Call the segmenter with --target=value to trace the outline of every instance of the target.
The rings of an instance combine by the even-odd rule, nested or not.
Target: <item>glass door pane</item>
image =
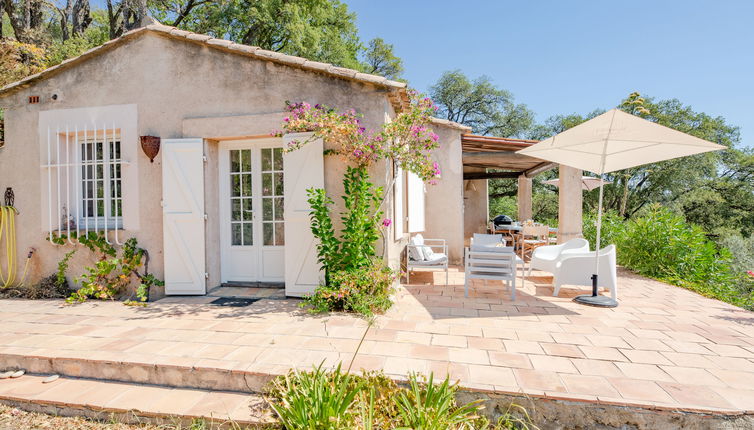
[[[230,208],[231,244],[234,246],[253,246],[253,226],[254,214],[252,200],[253,196],[252,179],[252,149],[241,149],[239,150],[230,150],[230,164],[229,168],[230,194]]]
[[[262,227],[263,245],[268,246],[280,246],[284,245],[284,229],[283,212],[284,208],[283,177],[283,159],[282,148],[261,148],[261,155],[262,199]]]

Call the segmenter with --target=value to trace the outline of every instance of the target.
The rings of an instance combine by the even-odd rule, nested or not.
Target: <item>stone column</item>
[[[582,171],[578,169],[562,165],[559,165],[559,179],[558,238],[558,243],[562,243],[574,238],[582,237],[582,217],[583,213],[581,179],[582,175]]]
[[[518,178],[518,189],[517,193],[518,209],[518,221],[524,221],[532,218],[532,179],[520,174]]]

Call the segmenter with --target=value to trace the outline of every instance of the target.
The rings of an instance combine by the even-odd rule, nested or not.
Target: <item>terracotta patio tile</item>
[[[517,384],[512,370],[508,368],[477,365],[469,365],[469,381],[473,383],[478,383],[505,386],[514,386]]]
[[[624,378],[607,378],[610,383],[616,388],[623,398],[631,400],[640,400],[654,402],[673,403],[674,401],[656,382]]]
[[[621,353],[621,351],[615,348],[608,347],[586,346],[579,346],[578,348],[582,351],[585,357],[589,359],[601,360],[620,361],[628,361],[628,358]]]
[[[534,369],[536,370],[551,371],[561,373],[578,373],[578,371],[568,358],[544,355],[528,355]]]
[[[597,346],[603,347],[626,348],[630,346],[619,337],[615,336],[610,336],[595,334],[587,334],[586,337],[592,345]]]
[[[538,354],[543,354],[544,352],[541,347],[539,343],[535,342],[526,341],[508,340],[504,340],[503,343],[506,351],[509,352],[523,353]]]
[[[486,350],[466,349],[451,348],[449,351],[449,361],[454,362],[472,364],[480,364],[485,365],[489,364],[488,352]]]
[[[428,333],[423,333],[407,331],[397,331],[395,341],[398,342],[412,343],[415,344],[430,345],[432,339],[432,335]]]
[[[582,352],[577,346],[573,345],[564,344],[546,343],[541,343],[540,345],[543,349],[547,355],[566,357],[577,358],[584,358],[584,354]]]
[[[734,408],[733,404],[711,389],[704,386],[696,385],[686,385],[677,383],[659,382],[659,385],[679,403],[683,405],[690,405],[732,409]]]
[[[742,389],[751,389],[754,385],[754,373],[744,372],[732,370],[720,369],[708,369],[709,372],[730,387]]]
[[[668,365],[672,364],[669,360],[660,354],[659,352],[653,351],[634,350],[628,349],[623,349],[619,351],[621,351],[631,362],[636,363],[654,364],[663,365]]]
[[[673,352],[662,352],[661,354],[670,360],[674,365],[686,367],[709,368],[715,368],[726,367],[719,365],[719,357],[710,359],[706,356],[698,354],[681,353]],[[737,359],[740,360],[747,361],[744,359]],[[751,369],[754,370],[754,365]]]
[[[754,358],[754,353],[747,350],[738,346],[732,345],[706,344],[705,347],[709,349],[715,353],[721,356],[729,357],[750,358]]]
[[[670,340],[666,340],[663,342],[672,349],[672,351],[683,353],[700,354],[713,355],[717,355],[702,344],[691,342],[680,341]]]
[[[508,367],[515,368],[532,369],[532,365],[527,355],[523,354],[495,351],[490,351],[488,352],[491,365],[496,366]]]
[[[569,393],[572,393],[595,396],[600,396],[619,397],[618,391],[610,384],[606,378],[598,376],[591,376],[567,374],[561,374],[560,376]]]
[[[476,349],[492,350],[497,351],[502,351],[504,348],[502,341],[499,339],[492,338],[472,337],[468,337],[467,340],[469,348]]]
[[[517,335],[515,330],[511,329],[501,328],[488,328],[486,327],[481,330],[483,330],[483,334],[485,338],[489,338],[508,339],[513,340],[517,339]]]
[[[669,374],[665,372],[659,366],[652,364],[647,364],[624,362],[617,362],[615,364],[627,378],[631,378],[641,380],[675,382],[676,380],[672,378]]]
[[[740,389],[725,387],[710,387],[710,389],[717,393],[724,399],[738,409],[749,411],[754,410],[754,390],[750,389]]]
[[[725,386],[727,385],[714,376],[708,371],[704,369],[688,367],[670,366],[660,366],[663,370],[675,379],[678,383],[690,385],[721,386]]]
[[[409,353],[409,357],[412,358],[428,360],[444,361],[448,361],[449,357],[448,348],[439,346],[414,345]]]
[[[514,369],[513,371],[519,386],[525,389],[532,389],[546,391],[554,391],[563,392],[565,391],[565,387],[557,373],[553,372],[536,370],[522,369]]]
[[[192,406],[187,409],[186,413],[193,416],[209,416],[223,420],[228,419],[233,411],[249,401],[249,396],[245,394],[220,392],[209,392]]]
[[[572,363],[576,366],[580,374],[585,375],[611,377],[623,377],[624,375],[613,362],[607,361],[587,359],[571,359]]]
[[[232,361],[244,362],[248,363],[253,361],[262,353],[263,349],[258,347],[248,346],[237,346],[235,349],[223,357],[222,358],[223,360]]]
[[[425,373],[428,366],[428,361],[424,360],[396,357],[387,357],[385,362],[384,369],[385,373],[395,375],[406,375],[411,372]]]
[[[631,346],[631,348],[639,350],[658,351],[671,351],[672,349],[662,341],[655,339],[650,339],[630,337],[624,337],[623,340]]]
[[[482,337],[482,329],[479,327],[464,325],[457,325],[455,324],[450,326],[449,333],[450,335],[467,336]]]
[[[443,335],[435,334],[432,338],[432,345],[463,348],[467,347],[467,341],[465,336]]]
[[[451,381],[469,381],[469,365],[460,363],[445,362],[439,361],[430,361],[428,370],[434,374],[435,380],[443,380],[447,377],[449,377]]]
[[[563,344],[584,345],[591,345],[586,336],[581,334],[563,333],[552,333],[551,335],[555,342]]]
[[[154,404],[168,397],[172,390],[167,388],[161,387],[137,385],[132,385],[129,389],[125,391],[120,395],[115,397],[104,405],[107,408],[114,408],[120,410],[127,410],[150,411]]]

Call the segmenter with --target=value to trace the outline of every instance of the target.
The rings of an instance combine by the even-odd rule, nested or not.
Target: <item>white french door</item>
[[[221,282],[282,282],[284,278],[284,246],[285,242],[284,203],[284,180],[282,143],[278,138],[220,142],[219,158],[221,253]]]

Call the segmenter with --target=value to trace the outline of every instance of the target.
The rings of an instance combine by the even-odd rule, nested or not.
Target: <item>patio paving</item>
[[[0,300],[0,358],[10,356],[80,359],[219,369],[278,375],[292,367],[307,368],[319,363],[349,365],[363,337],[363,343],[353,362],[353,369],[381,370],[401,380],[410,371],[448,373],[469,389],[591,402],[679,410],[736,413],[754,411],[754,313],[669,285],[621,271],[619,275],[619,307],[612,309],[584,307],[571,301],[572,297],[587,290],[562,288],[560,297],[552,297],[550,278],[537,273],[523,284],[514,303],[500,283],[474,281],[468,299],[463,295],[463,273],[454,271],[446,288],[443,273],[419,272],[411,276],[412,284],[399,288],[396,305],[371,326],[364,320],[346,315],[310,316],[298,307],[300,300],[262,300],[241,309],[209,306],[205,297],[163,299],[144,308],[130,308],[118,303],[92,302],[74,306],[62,306],[60,301]]]

